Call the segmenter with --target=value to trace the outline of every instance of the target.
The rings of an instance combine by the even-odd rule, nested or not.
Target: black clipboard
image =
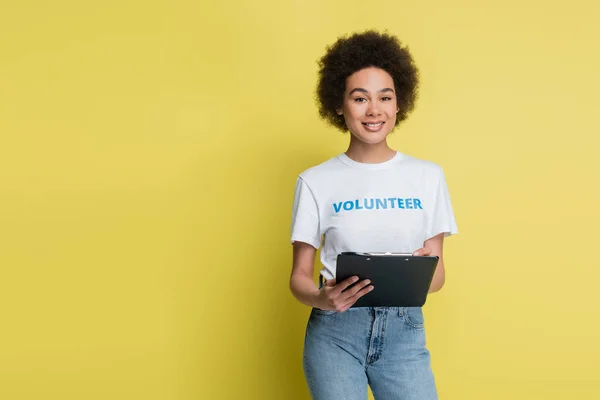
[[[374,289],[357,300],[352,307],[420,307],[425,304],[430,286],[439,260],[438,256],[415,256],[408,254],[380,253],[366,253],[344,252],[337,256],[336,275],[336,284],[352,276],[358,276],[360,281],[364,279],[370,279]]]

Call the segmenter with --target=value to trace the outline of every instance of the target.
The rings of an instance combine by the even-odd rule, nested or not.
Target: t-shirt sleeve
[[[307,243],[318,249],[321,243],[320,223],[318,205],[316,200],[311,190],[305,181],[299,176],[296,185],[293,206],[291,230],[291,242],[299,241]]]
[[[458,232],[457,226],[450,197],[443,170],[440,168],[437,181],[433,188],[433,198],[432,211],[429,215],[427,226],[427,239],[431,238],[441,233],[446,237],[459,233]]]

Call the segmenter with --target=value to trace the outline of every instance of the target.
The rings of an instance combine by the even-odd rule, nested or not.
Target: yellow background
[[[164,1],[9,1],[0,4],[0,399],[308,399],[300,362],[308,309],[294,300],[287,288],[291,262],[289,226],[296,174],[345,150],[348,138],[319,121],[313,99],[318,59],[338,35],[368,28],[388,29],[408,44],[422,73],[421,93],[415,112],[389,139],[393,148],[443,165],[461,234],[446,241],[447,284],[441,292],[430,297],[426,306],[427,338],[441,399],[600,399],[600,324],[598,286],[599,171],[600,7],[593,1],[305,1],[168,2]]]

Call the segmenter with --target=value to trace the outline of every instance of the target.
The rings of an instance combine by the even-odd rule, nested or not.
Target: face
[[[347,126],[354,137],[367,144],[376,144],[384,141],[394,127],[396,121],[397,105],[393,79],[386,71],[372,66],[358,71],[347,78],[342,108],[337,110],[339,115],[343,114]]]

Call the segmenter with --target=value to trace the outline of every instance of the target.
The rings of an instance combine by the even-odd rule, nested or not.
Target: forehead
[[[349,91],[359,87],[372,91],[376,91],[385,88],[394,88],[393,79],[390,74],[380,68],[372,67],[368,67],[355,72],[346,79],[346,91]]]

